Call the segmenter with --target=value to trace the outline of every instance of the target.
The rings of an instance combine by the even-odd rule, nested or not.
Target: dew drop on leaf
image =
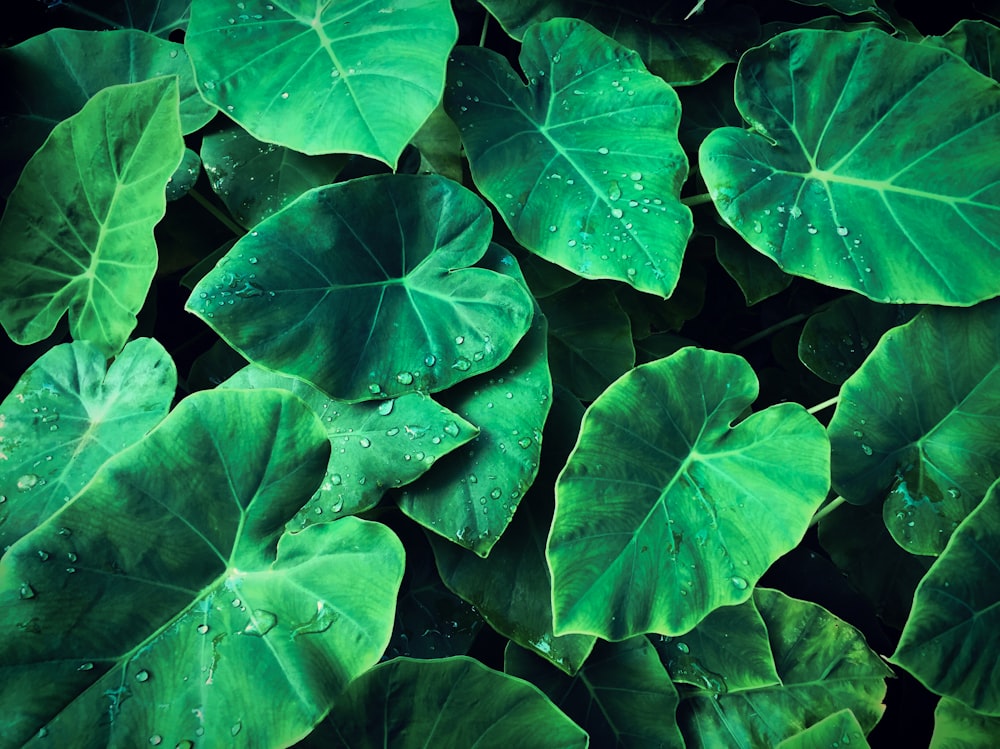
[[[738,576],[733,576],[730,580],[733,586],[739,590],[746,590],[748,587],[748,582],[745,578]]]
[[[248,635],[262,637],[275,627],[278,620],[276,615],[272,612],[262,609],[254,609],[250,620],[244,628],[243,633]]]
[[[141,683],[148,681],[150,677],[150,672],[144,669],[139,671],[135,675],[135,680]]]

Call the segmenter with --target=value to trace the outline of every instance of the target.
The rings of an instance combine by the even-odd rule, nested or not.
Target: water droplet
[[[413,375],[409,372],[404,371],[397,373],[396,378],[397,382],[403,385],[410,385],[413,381]]]
[[[339,618],[339,615],[334,611],[323,601],[317,601],[317,610],[314,616],[308,621],[293,630],[292,634],[292,638],[302,635],[326,632]]]
[[[861,444],[861,448],[865,455],[870,456],[873,454],[873,450],[870,446],[866,444]]]
[[[840,227],[837,227],[836,231],[839,236],[846,236],[850,233],[849,232],[848,228],[842,226],[838,226]]]
[[[794,205],[789,212],[792,218],[797,218],[801,217],[803,213],[801,209],[798,205]]]
[[[335,473],[330,476],[330,482],[332,486],[337,486],[342,484],[342,475]]]
[[[611,212],[610,212],[612,216],[616,219],[621,219],[623,216],[623,209],[617,208],[612,208]]]
[[[368,448],[371,446],[371,442],[369,438],[362,437],[359,441],[360,446],[363,448]]]
[[[285,100],[286,100],[289,98],[289,94],[288,92],[284,92],[281,94],[281,98]]]
[[[209,629],[209,625],[203,623],[197,626],[197,632],[203,635],[208,633]]]
[[[37,552],[39,559],[43,562],[47,561],[50,556],[48,552],[40,549]]]
[[[368,385],[368,390],[370,394],[374,395],[378,395],[381,391],[381,387],[377,383],[373,383]]]
[[[436,364],[437,358],[432,354],[428,354],[424,359],[424,365],[428,367],[432,367]]]
[[[553,225],[550,225],[548,228],[549,231],[553,233],[557,231],[557,226]]]
[[[23,600],[26,599],[30,599],[35,598],[36,594],[34,590],[30,584],[26,582],[22,582],[19,588],[19,598]]]
[[[682,642],[677,642],[676,647],[681,653],[688,654],[690,651],[689,646]]]
[[[618,181],[612,181],[609,187],[608,194],[609,200],[613,201],[617,201],[621,198],[622,194]]]
[[[460,430],[457,424],[453,421],[448,421],[443,427],[443,431],[448,435],[452,437],[458,437]]]
[[[19,491],[27,491],[35,487],[39,481],[39,477],[34,474],[25,474],[18,478],[16,486]]]
[[[452,365],[452,369],[453,368],[460,371],[468,371],[471,367],[471,362],[467,358],[463,357],[458,357]]]
[[[762,233],[763,228],[761,222],[757,220],[756,219],[753,223],[753,229],[755,233]]]
[[[459,335],[454,338],[455,342],[458,346],[459,345],[463,344],[465,340],[464,336]]]
[[[88,671],[93,670],[94,664],[90,662],[81,664],[76,671]]]
[[[232,736],[235,736],[239,734],[242,728],[242,721],[238,721],[234,724],[233,724],[230,730]]]
[[[379,414],[384,416],[388,415],[392,412],[394,407],[395,399],[391,399],[380,402],[377,409]]]
[[[606,147],[602,147],[597,148],[597,152],[602,155],[606,155],[609,154],[609,149]]]
[[[150,674],[148,670],[143,669],[139,671],[135,674],[135,678],[137,682],[144,683],[150,679]]]
[[[738,576],[733,576],[730,580],[733,585],[739,590],[746,590],[749,586],[748,582],[745,578]]]
[[[277,616],[273,613],[267,610],[261,609],[254,609],[250,620],[243,629],[243,633],[247,635],[262,637],[277,625]]]
[[[525,437],[518,440],[517,443],[522,449],[527,449],[532,443],[532,439]]]

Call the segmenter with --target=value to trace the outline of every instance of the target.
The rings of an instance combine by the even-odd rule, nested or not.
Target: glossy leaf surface
[[[13,340],[24,345],[45,339],[68,310],[72,338],[92,342],[107,358],[119,353],[135,326],[137,313],[144,301],[158,261],[152,227],[163,217],[166,204],[164,188],[181,159],[184,147],[178,119],[177,85],[174,78],[163,77],[144,82],[110,87],[96,94],[80,112],[59,124],[25,167],[0,220],[0,244],[6,249],[0,261],[0,322]]]
[[[90,480],[99,467],[109,458],[139,440],[167,414],[178,381],[175,365],[161,344],[151,339],[140,339],[128,343],[109,368],[104,355],[92,344],[79,342],[57,346],[47,352],[28,369],[0,405],[0,495],[6,499],[0,506],[0,549],[5,549],[59,510]]]
[[[981,504],[968,515],[955,531],[944,550],[917,587],[912,609],[891,662],[905,668],[933,692],[957,699],[974,710],[993,717],[1000,717],[1000,647],[995,636],[1000,626],[1000,583],[996,575],[1000,562],[1000,483],[995,483]]]
[[[309,381],[336,399],[353,401],[396,396],[415,391],[436,392],[476,374],[490,370],[506,359],[531,322],[531,297],[519,282],[483,268],[468,268],[486,253],[492,222],[487,208],[474,194],[451,181],[435,176],[384,175],[313,189],[245,235],[194,288],[186,308],[205,320],[250,361]]]
[[[207,391],[187,397],[148,437],[110,460],[72,503],[13,546],[0,563],[1,693],[6,739],[40,734],[59,746],[103,744],[230,745],[237,734],[254,746],[286,745],[313,728],[345,685],[372,665],[387,644],[403,562],[401,545],[385,527],[351,518],[282,536],[283,524],[310,495],[323,472],[330,448],[318,420],[296,396],[283,391]]]
[[[583,749],[588,746],[588,736],[565,715],[536,687],[524,681],[488,668],[474,659],[459,656],[427,661],[398,658],[375,667],[355,681],[341,697],[331,716],[314,736],[318,741],[314,746],[374,749],[391,745],[395,749],[415,749],[434,746],[465,746],[486,749],[505,749],[514,746],[530,749]]]
[[[582,22],[559,18],[530,28],[526,33],[519,61],[529,80],[528,87],[500,54],[480,48],[459,47],[453,53],[445,96],[446,111],[458,124],[476,187],[495,205],[520,245],[583,277],[616,279],[665,298],[677,283],[683,252],[692,227],[690,210],[679,202],[679,190],[687,175],[687,160],[677,140],[679,102],[671,87],[645,69],[639,56]]]
[[[832,449],[833,485],[848,501],[858,504],[884,499],[883,516],[891,534],[902,547],[915,554],[939,554],[956,525],[981,501],[1000,468],[1000,301],[992,301],[967,310],[927,308],[906,325],[889,330],[856,373],[843,384],[839,404],[829,426]]]
[[[846,745],[856,749],[870,749],[865,734],[851,710],[846,708],[828,716],[810,726],[805,730],[784,740],[778,745],[777,749],[824,749]]]
[[[585,415],[578,442],[556,486],[556,511],[546,550],[553,578],[555,633],[582,632],[617,641],[638,633],[684,634],[715,608],[747,601],[758,578],[780,556],[800,542],[811,517],[828,491],[828,443],[818,422],[796,403],[775,405],[732,425],[757,396],[758,382],[746,360],[736,356],[687,347],[669,357],[638,367],[619,379],[594,402]]]
[[[1000,158],[990,145],[1000,140],[1000,88],[948,52],[891,38],[878,30],[851,33],[794,29],[743,55],[737,72],[736,103],[752,130],[724,128],[709,135],[701,146],[699,160],[704,178],[720,214],[755,248],[774,260],[787,272],[839,288],[852,289],[876,301],[917,302],[965,306],[1000,295]]]
[[[344,2],[271,2],[248,0],[238,7],[228,0],[197,0],[193,5],[185,43],[193,61],[202,94],[256,138],[310,154],[342,152],[370,156],[394,167],[403,149],[437,105],[443,89],[447,56],[457,38],[457,25],[447,0],[402,0],[388,7],[359,0]]]
[[[689,749],[707,749],[723,746],[774,746],[837,711],[850,708],[866,735],[881,718],[886,690],[885,679],[893,674],[879,656],[869,648],[858,631],[816,604],[787,597],[778,591],[760,588],[755,591],[754,598],[768,631],[780,684],[720,694],[706,689],[683,695],[678,716]]]

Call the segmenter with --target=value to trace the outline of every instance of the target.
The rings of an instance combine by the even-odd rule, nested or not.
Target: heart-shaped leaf
[[[981,500],[1000,472],[1000,299],[966,309],[927,308],[906,324],[888,331],[862,365],[842,386],[839,404],[829,425],[834,488],[850,502],[860,504],[884,499],[883,516],[891,534],[901,546],[912,553],[936,555],[943,549],[952,531]]]
[[[88,482],[105,460],[139,440],[165,416],[173,398],[178,378],[173,361],[160,344],[150,338],[129,342],[108,368],[105,357],[93,344],[81,342],[59,345],[49,350],[26,371],[0,406],[0,494],[5,500],[0,507],[0,550],[4,550],[58,510]]]
[[[798,404],[778,404],[733,424],[758,395],[758,383],[748,362],[737,356],[688,347],[669,357],[637,367],[613,383],[587,410],[576,446],[556,485],[556,509],[546,551],[553,578],[555,633],[585,632],[616,641],[641,633],[684,634],[714,609],[747,601],[758,578],[779,557],[800,542],[812,516],[829,489],[829,446],[821,425]]]
[[[106,88],[90,99],[80,112],[59,124],[23,170],[0,222],[0,244],[5,250],[0,262],[0,322],[13,340],[24,345],[46,339],[66,310],[73,339],[92,341],[107,358],[119,353],[136,325],[136,314],[142,305],[156,269],[157,251],[152,229],[165,213],[165,185],[181,160],[184,149],[178,117],[177,82],[173,76]],[[76,165],[68,174],[66,164]]]
[[[880,31],[843,32],[800,29],[782,34],[743,55],[737,73],[736,102],[752,131],[725,127],[709,135],[700,148],[700,169],[719,212],[754,248],[776,261],[784,271],[836,287],[855,290],[876,301],[970,305],[1000,294],[1000,160],[995,144],[1000,140],[1000,87],[947,51],[895,39]]]
[[[59,746],[99,745],[230,746],[237,735],[253,746],[286,746],[309,731],[326,713],[334,696],[376,661],[388,642],[403,565],[402,546],[386,527],[350,518],[282,536],[284,524],[313,491],[327,462],[329,444],[317,417],[292,393],[275,390],[214,390],[188,396],[148,437],[111,459],[73,501],[12,547],[0,562],[0,705],[4,719],[4,739],[19,745],[36,734]]]
[[[521,283],[484,268],[468,268],[487,251],[492,223],[486,204],[458,184],[439,176],[381,175],[313,189],[245,235],[196,286],[185,308],[203,318],[250,361],[309,381],[336,399],[353,401],[443,390],[470,376],[493,369],[507,357],[529,326],[532,300]]]
[[[519,61],[530,81],[527,88],[502,55],[485,49],[460,47],[453,54],[444,106],[459,126],[475,185],[495,205],[520,245],[586,278],[615,278],[653,294],[668,297],[677,282],[684,250],[692,228],[691,211],[679,201],[679,190],[687,175],[687,160],[677,140],[680,103],[669,85],[647,71],[637,53],[623,47],[581,21],[558,19],[531,27],[525,35]]]
[[[389,7],[361,0],[283,3],[264,0],[246,0],[236,6],[229,0],[199,0],[193,3],[185,44],[191,56],[202,94],[257,138],[310,154],[341,152],[363,154],[395,166],[402,151],[439,102],[444,83],[447,56],[457,38],[457,25],[448,0],[398,0]]]

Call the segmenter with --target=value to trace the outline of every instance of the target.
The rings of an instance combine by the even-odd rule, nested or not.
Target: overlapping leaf
[[[947,49],[962,58],[973,68],[984,75],[1000,81],[1000,60],[997,56],[997,51],[1000,46],[1000,28],[986,21],[970,20],[962,20],[942,36],[930,36],[924,39],[922,43]]]
[[[976,712],[957,700],[945,697],[940,700],[934,712],[934,730],[930,744],[930,749],[994,749],[1000,736],[1000,718],[989,717]]]
[[[645,631],[676,635],[688,631],[714,609],[747,601],[757,580],[774,561],[797,544],[828,489],[828,444],[820,424],[798,404],[778,404],[733,424],[757,396],[758,383],[748,363],[736,355],[686,348],[667,358],[638,367],[615,382],[588,408],[577,444],[556,486],[556,512],[546,548],[553,579],[555,633],[581,632],[617,641]]]
[[[25,167],[0,220],[0,244],[5,248],[0,263],[0,322],[12,339],[21,344],[44,340],[68,309],[70,331],[74,339],[92,341],[107,358],[119,353],[132,331],[156,269],[157,253],[152,229],[165,213],[165,185],[182,158],[184,148],[179,122],[176,78],[164,77],[143,82],[109,87],[96,94],[79,113],[59,124]]]
[[[865,734],[853,713],[850,709],[844,709],[832,714],[813,724],[800,733],[790,736],[778,744],[777,749],[824,749],[848,745],[854,749],[869,749],[869,745],[865,738]]]
[[[711,689],[682,694],[678,717],[689,749],[711,749],[722,746],[774,746],[839,710],[850,709],[866,735],[881,718],[886,690],[885,678],[893,675],[877,654],[870,649],[859,632],[818,605],[790,598],[777,591],[760,588],[755,591],[754,598],[767,629],[780,683],[719,694]]]
[[[852,33],[801,29],[784,33],[742,56],[737,75],[736,101],[752,130],[723,128],[709,135],[700,148],[701,171],[720,213],[749,243],[788,272],[832,286],[855,290],[876,301],[970,305],[1000,293],[1000,155],[992,145],[1000,139],[1000,88],[947,51],[901,41],[875,30]]]
[[[582,22],[558,18],[527,30],[519,61],[529,79],[528,88],[501,55],[485,49],[460,47],[453,54],[445,97],[445,108],[458,124],[477,188],[495,205],[520,245],[586,278],[615,278],[655,295],[669,296],[678,279],[683,252],[692,227],[690,210],[679,201],[679,190],[687,175],[687,160],[676,138],[680,104],[671,87],[645,69],[639,56]]]
[[[834,488],[856,505],[884,499],[883,517],[896,542],[914,554],[939,554],[956,525],[981,501],[1000,468],[1000,301],[991,301],[966,310],[927,308],[906,325],[888,331],[862,365],[842,386],[839,404],[829,426]]]
[[[299,398],[283,390],[218,391],[190,395],[145,439],[111,459],[72,502],[12,547],[0,563],[1,695],[5,739],[20,744],[36,734],[57,745],[231,745],[236,735],[254,746],[287,745],[310,730],[326,712],[334,695],[375,662],[388,641],[403,562],[401,545],[385,527],[351,518],[282,536],[283,525],[316,487],[330,448],[320,423]]]
[[[5,549],[56,512],[88,482],[100,466],[110,457],[135,443],[167,414],[178,378],[174,363],[161,345],[152,339],[141,339],[128,343],[109,368],[104,355],[93,344],[78,342],[57,346],[45,353],[27,370],[0,406],[0,496],[5,497],[0,507],[0,550]]]
[[[447,0],[401,0],[388,6],[357,0],[338,2],[288,3],[247,0],[236,5],[228,0],[196,0],[192,6],[186,41],[203,95],[257,138],[310,154],[341,152],[369,155],[394,167],[405,146],[438,104],[443,89],[447,56],[457,38],[457,25]]]
[[[944,550],[917,587],[911,612],[891,661],[905,668],[933,692],[959,700],[972,709],[989,716],[1000,717],[1000,646],[995,635],[1000,627],[1000,583],[996,574],[1000,566],[1000,482],[994,484],[981,504],[968,515],[955,531]]]
[[[196,286],[185,308],[203,318],[250,361],[309,381],[336,399],[353,401],[396,396],[415,391],[435,392],[495,367],[506,359],[531,322],[531,298],[520,282],[484,268],[468,268],[486,253],[492,222],[486,206],[472,193],[451,181],[437,176],[381,175],[313,189],[245,235]]]

